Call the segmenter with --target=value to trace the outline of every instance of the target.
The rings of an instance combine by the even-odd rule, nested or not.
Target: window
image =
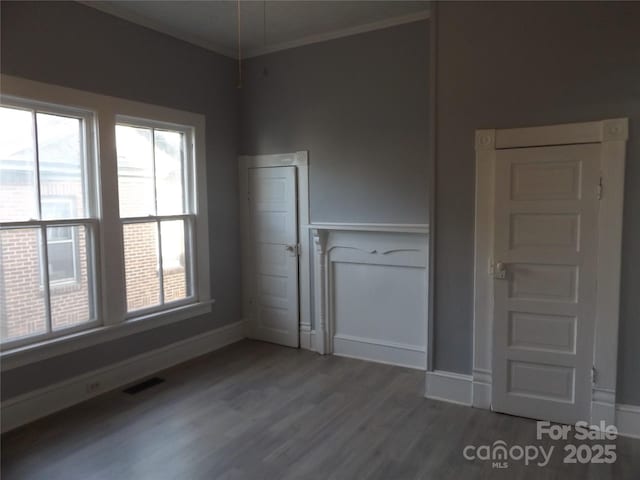
[[[211,312],[207,204],[206,200],[205,119],[202,115],[0,75],[3,87],[0,103],[0,356],[4,364],[21,365]]]
[[[47,237],[49,280],[52,285],[57,284],[62,284],[77,283],[80,279],[80,275],[79,266],[80,262],[79,253],[75,231],[73,227],[53,227]],[[48,197],[42,199],[42,206],[45,216],[49,215],[53,218],[69,218],[73,216],[73,199],[69,197]],[[44,275],[41,275],[41,283],[44,282]],[[44,265],[41,265],[41,272],[43,272]]]
[[[131,315],[146,311],[153,311],[193,300],[193,248],[191,240],[195,220],[193,196],[193,189],[190,184],[192,166],[191,141],[191,128],[164,125],[159,123],[135,119],[122,119],[116,126],[116,137],[118,169],[119,208],[123,231],[127,312]]]
[[[97,222],[93,210],[94,200],[90,194],[89,183],[92,158],[93,121],[90,113],[73,109],[22,101],[4,102],[0,110],[0,336],[3,343],[17,344],[49,338],[74,329],[84,328],[96,323],[94,234]]]

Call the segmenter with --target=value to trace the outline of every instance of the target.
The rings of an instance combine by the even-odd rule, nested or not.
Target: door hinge
[[[597,380],[597,371],[595,366],[596,365],[592,366],[591,373],[592,384],[596,384]]]
[[[599,182],[597,186],[597,196],[598,200],[602,200],[603,196],[603,179],[604,178],[600,177]]]

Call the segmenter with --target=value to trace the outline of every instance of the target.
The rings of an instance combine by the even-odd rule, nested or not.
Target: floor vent
[[[161,378],[157,377],[153,377],[151,378],[131,386],[122,391],[130,395],[134,395],[153,387],[164,382],[165,380]]]

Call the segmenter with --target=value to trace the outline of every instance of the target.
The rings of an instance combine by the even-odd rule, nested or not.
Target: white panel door
[[[511,414],[566,423],[590,419],[594,333],[595,322],[597,225],[600,145],[596,144],[575,145],[496,150],[495,192],[494,283],[493,410]]]
[[[267,341],[293,347],[299,347],[298,262],[296,168],[292,167],[249,168],[250,237],[252,256],[251,314],[249,332],[251,338]]]

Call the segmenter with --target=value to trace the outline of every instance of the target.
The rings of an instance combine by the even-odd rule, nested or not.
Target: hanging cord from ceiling
[[[238,81],[237,88],[242,88],[242,59],[241,36],[241,0],[237,0],[237,25],[238,47]]]
[[[267,42],[267,0],[263,0],[263,44],[266,48]]]
[[[263,47],[266,48],[267,46],[267,0],[263,0]],[[268,75],[268,70],[266,66],[265,66],[262,73],[263,77],[267,77]]]

